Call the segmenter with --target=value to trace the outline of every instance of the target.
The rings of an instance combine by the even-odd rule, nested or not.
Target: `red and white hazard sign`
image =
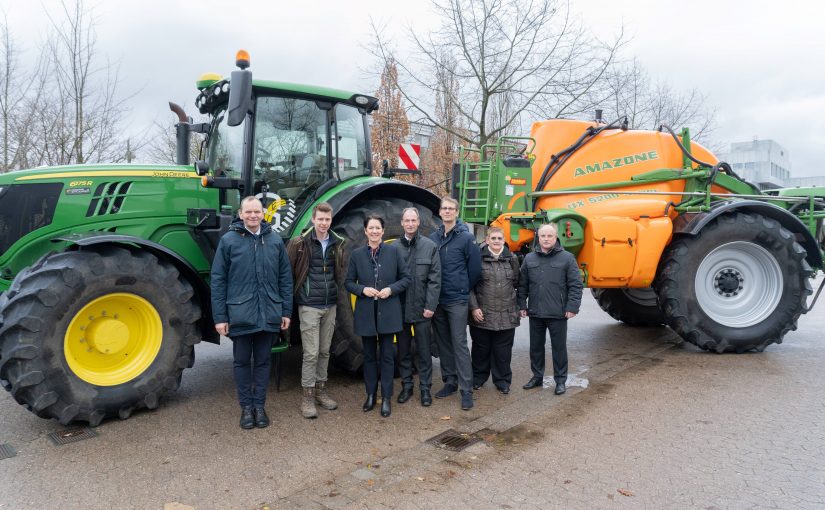
[[[417,170],[419,165],[420,157],[420,144],[402,143],[399,147],[399,169]]]

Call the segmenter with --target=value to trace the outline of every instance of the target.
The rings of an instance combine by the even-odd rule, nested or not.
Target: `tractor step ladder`
[[[493,169],[493,162],[489,160],[477,162],[464,159],[461,163],[461,181],[460,210],[461,218],[465,221],[475,223],[486,223],[489,215],[491,192],[490,188],[491,176]]]

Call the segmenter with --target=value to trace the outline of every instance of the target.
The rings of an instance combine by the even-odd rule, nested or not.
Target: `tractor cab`
[[[370,174],[372,170],[370,156],[367,115],[378,107],[377,98],[333,89],[278,82],[252,80],[248,67],[249,57],[239,52],[238,68],[228,80],[206,75],[197,83],[201,91],[196,102],[201,113],[209,115],[211,120],[206,131],[204,161],[198,165],[199,171],[206,176],[205,185],[221,189],[221,210],[225,212],[236,211],[243,196],[254,195],[261,199],[266,210],[266,218],[277,232],[286,237],[292,233],[294,223],[304,209],[309,206],[324,192],[339,182]]]

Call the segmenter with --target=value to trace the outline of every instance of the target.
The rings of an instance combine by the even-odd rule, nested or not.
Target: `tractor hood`
[[[9,172],[0,174],[0,187],[13,184],[22,184],[27,182],[48,180],[52,181],[104,177],[139,177],[162,178],[166,177],[189,178],[198,178],[193,165],[184,166],[174,165],[110,164],[97,164],[93,165],[71,165],[51,167],[43,167]]]

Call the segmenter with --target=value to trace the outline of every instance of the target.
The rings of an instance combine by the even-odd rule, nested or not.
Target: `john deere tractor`
[[[623,119],[610,123],[556,119],[534,123],[530,138],[503,138],[478,150],[462,152],[459,191],[462,218],[473,223],[503,227],[510,249],[529,251],[540,223],[555,222],[562,247],[576,255],[583,278],[603,310],[628,325],[651,326],[667,324],[687,341],[714,352],[761,350],[773,343],[780,343],[787,332],[795,329],[799,316],[809,310],[810,280],[823,267],[825,188],[795,188],[766,192],[740,178],[733,169],[699,144],[691,142],[687,129],[678,135],[665,125],[658,131],[630,130]]]
[[[180,118],[177,126],[178,164],[169,166],[129,165],[83,165],[25,170],[0,175],[0,382],[18,402],[41,417],[98,424],[106,417],[128,418],[136,408],[155,408],[164,393],[178,388],[183,370],[194,365],[194,345],[202,340],[219,343],[211,318],[208,277],[214,251],[244,196],[255,195],[263,200],[268,220],[287,242],[309,225],[313,204],[327,200],[335,209],[333,228],[348,240],[349,251],[363,240],[362,219],[366,213],[380,213],[387,221],[387,236],[400,236],[400,211],[407,206],[419,206],[424,230],[431,229],[439,198],[423,188],[383,177],[373,177],[368,115],[379,107],[376,97],[339,90],[252,79],[248,55],[239,51],[237,66],[228,79],[206,74],[198,82],[197,107],[210,121],[195,125],[178,106],[170,105]],[[339,292],[338,321],[332,351],[336,363],[349,370],[358,370],[362,361],[360,342],[353,334],[351,304],[343,289]],[[189,164],[190,133],[203,133],[202,160]]]

